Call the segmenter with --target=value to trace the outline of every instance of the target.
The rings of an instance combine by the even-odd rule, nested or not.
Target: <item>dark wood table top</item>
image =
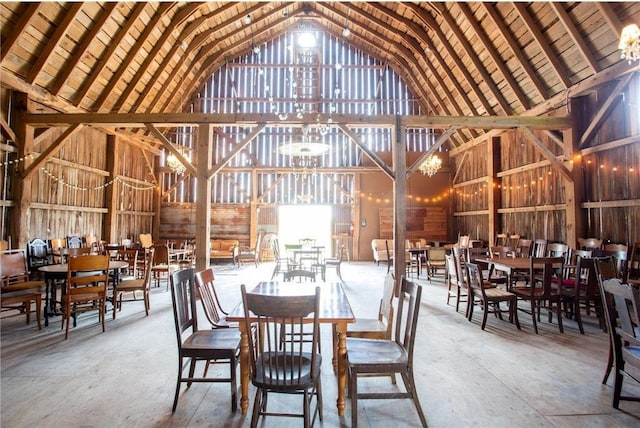
[[[329,323],[344,322],[351,323],[355,322],[355,317],[346,294],[342,286],[339,282],[323,283],[322,282],[296,283],[272,281],[262,281],[249,292],[275,296],[314,294],[316,285],[321,288],[320,298],[319,323]],[[244,320],[244,310],[241,302],[230,313],[226,318],[229,322],[239,322]]]

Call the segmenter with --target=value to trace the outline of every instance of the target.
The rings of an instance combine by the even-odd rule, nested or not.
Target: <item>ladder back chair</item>
[[[150,302],[151,265],[147,263],[144,269],[143,277],[139,278],[136,274],[136,266],[135,262],[138,254],[137,250],[123,250],[126,251],[132,251],[135,253],[133,269],[133,275],[125,279],[120,279],[115,287],[113,291],[113,319],[116,319],[116,308],[122,309],[122,302],[140,301],[137,296],[139,292],[141,294],[145,309],[146,316],[149,316]],[[150,254],[153,258],[153,249],[151,249]],[[125,295],[130,296],[124,300]]]
[[[260,416],[276,416],[303,417],[305,428],[312,426],[317,416],[322,421],[321,355],[319,349],[319,313],[320,287],[315,287],[315,293],[286,296],[271,296],[262,294],[248,293],[244,284],[241,287],[247,332],[253,323],[257,324],[257,343],[252,334],[248,335],[251,382],[256,388],[251,424],[252,428],[257,426]],[[277,411],[269,411],[267,397],[269,393],[302,394],[303,413],[285,413]],[[299,336],[285,342],[284,348],[282,334],[283,330],[301,329],[306,324],[312,326],[312,340],[310,345]],[[315,397],[316,408],[311,411],[311,403]]]
[[[77,314],[89,311],[98,311],[98,316],[102,326],[102,331],[105,332],[105,315],[109,266],[109,257],[101,255],[81,255],[69,258],[68,263],[66,290],[62,297],[62,328],[66,323],[65,338],[67,340],[72,316],[75,328]]]
[[[240,353],[240,336],[235,329],[209,329],[199,330],[198,325],[196,303],[196,292],[194,284],[194,268],[187,268],[170,274],[170,284],[176,336],[178,348],[178,370],[177,381],[172,411],[175,413],[182,383],[186,383],[188,388],[195,382],[200,383],[204,382],[215,383],[226,382],[230,383],[231,395],[231,408],[234,413],[237,408],[237,378],[236,374]],[[213,377],[206,377],[206,370],[202,377],[195,377],[195,369],[198,361],[204,361],[208,362],[212,360],[218,362],[228,362],[230,371],[229,376]],[[188,375],[184,374],[187,364],[189,368]]]
[[[395,339],[377,339],[347,338],[347,366],[349,373],[349,391],[351,395],[351,405],[352,427],[357,428],[358,399],[394,399],[407,398],[412,400],[416,408],[422,426],[427,428],[427,422],[421,407],[414,378],[413,367],[414,347],[420,306],[422,287],[414,282],[409,281],[402,277],[395,323]],[[358,377],[362,375],[382,374],[399,373],[403,381],[405,390],[366,392],[358,392]]]
[[[487,322],[488,313],[494,313],[502,320],[502,313],[509,313],[509,322],[515,323],[518,330],[521,330],[517,312],[517,295],[498,287],[486,287],[485,282],[482,276],[482,271],[477,264],[471,263],[465,263],[467,269],[468,275],[469,294],[467,316],[468,320],[472,321],[474,304],[475,299],[479,299],[483,312],[483,317],[480,329],[484,330]],[[505,301],[508,305],[507,310],[502,309],[499,304]]]
[[[640,396],[621,395],[624,378],[630,378],[639,383],[638,377],[633,375],[640,370],[640,337],[638,333],[637,323],[640,318],[640,297],[638,289],[628,284],[624,284],[617,278],[600,281],[601,290],[610,340],[613,347],[615,369],[614,374],[614,383],[612,403],[613,408],[618,409],[620,401],[640,401]]]

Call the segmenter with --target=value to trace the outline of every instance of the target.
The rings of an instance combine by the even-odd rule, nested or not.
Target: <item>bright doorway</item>
[[[299,243],[300,239],[314,239],[317,246],[325,246],[325,255],[331,254],[332,237],[331,236],[332,211],[330,205],[283,205],[278,207],[278,236],[280,245]]]

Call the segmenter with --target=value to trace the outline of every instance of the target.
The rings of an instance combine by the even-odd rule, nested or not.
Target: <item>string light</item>
[[[25,161],[29,159],[32,159],[36,157],[36,154],[32,153],[16,159],[14,160],[10,160],[6,162],[0,162],[0,167],[2,167],[14,164],[18,164]]]
[[[48,177],[66,187],[75,190],[81,191],[96,190],[100,190],[105,188],[117,182],[121,183],[125,187],[135,190],[150,190],[156,188],[153,184],[145,186],[136,186],[129,183],[125,181],[121,178],[116,178],[109,181],[101,185],[90,187],[83,187],[71,184],[64,181],[64,179],[57,177],[44,167],[41,167],[40,170],[45,173]]]

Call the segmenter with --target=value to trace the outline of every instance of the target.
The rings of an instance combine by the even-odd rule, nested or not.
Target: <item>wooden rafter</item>
[[[485,51],[491,58],[495,66],[499,69],[502,76],[507,83],[510,89],[514,94],[518,100],[522,108],[526,111],[530,106],[529,101],[524,93],[513,77],[511,71],[507,68],[504,60],[499,56],[497,51],[493,47],[491,41],[487,35],[485,30],[481,27],[480,23],[476,20],[467,3],[456,3],[469,23],[471,27],[480,41]],[[506,110],[511,112],[514,110],[510,108]],[[483,71],[486,67],[482,67]]]
[[[30,24],[32,19],[39,9],[41,5],[40,1],[39,2],[28,3],[24,12],[20,14],[20,18],[13,30],[7,37],[0,38],[0,63],[4,61],[6,55],[10,52],[17,41],[25,32],[25,30]]]
[[[559,62],[556,54],[554,53],[536,24],[528,12],[524,3],[516,2],[511,2],[512,5],[520,17],[535,41],[540,48],[546,59],[550,63],[558,78],[565,88],[571,87],[571,83],[562,69],[563,68]]]
[[[607,2],[596,2],[595,4],[604,18],[607,23],[609,27],[614,33],[617,38],[622,30],[623,26],[615,13],[612,8],[611,3]]]
[[[546,87],[531,67],[523,51],[518,45],[513,35],[499,15],[494,4],[487,2],[479,2],[478,4],[484,9],[500,33],[502,37],[509,47],[510,51],[518,60],[519,65],[537,90],[539,96],[545,99],[548,97]]]
[[[574,45],[578,48],[581,54],[584,58],[589,67],[594,74],[599,72],[597,62],[586,43],[583,37],[579,34],[578,30],[572,21],[571,18],[566,11],[562,3],[550,2],[550,6],[554,9],[561,23],[569,36],[572,40]]]
[[[16,140],[16,135],[14,131],[11,128],[8,123],[5,119],[4,116],[0,116],[0,125],[3,133],[7,139],[8,140],[15,142]]]
[[[151,50],[146,55],[146,57],[136,72],[123,90],[115,105],[120,112],[123,112],[128,98],[136,88],[141,78],[145,76],[151,64],[157,59],[158,55],[164,48],[168,40],[173,40],[173,35],[177,28],[185,23],[184,18],[197,10],[201,4],[197,3],[187,3],[183,9],[173,17],[172,21],[162,33],[158,40],[154,44]],[[163,17],[161,15],[159,19]]]
[[[116,2],[105,3],[103,11],[95,22],[90,32],[86,35],[81,43],[76,49],[73,55],[67,64],[62,69],[58,77],[57,76],[51,90],[52,95],[58,95],[61,89],[67,82],[67,81],[87,52],[92,43],[103,29],[103,26],[112,15],[116,8],[117,4]]]
[[[110,61],[122,41],[129,33],[147,5],[147,3],[135,3],[131,12],[125,21],[124,24],[113,37],[110,42],[108,47],[92,70],[91,74],[85,79],[82,86],[78,91],[74,101],[74,105],[80,105],[91,88],[97,80],[106,66]]]
[[[129,70],[134,60],[139,54],[151,34],[156,30],[156,26],[161,26],[161,21],[170,10],[177,5],[173,2],[168,2],[164,3],[160,3],[156,11],[153,15],[151,20],[146,24],[142,33],[137,37],[133,47],[127,50],[127,56],[120,62],[116,72],[109,79],[107,85],[101,90],[101,94],[93,104],[92,108],[96,111],[102,110],[113,91],[120,82],[124,75]],[[120,106],[114,105],[112,109],[119,111]]]
[[[80,11],[83,5],[83,2],[71,2],[69,8],[64,14],[64,18],[58,24],[54,33],[49,38],[44,50],[37,55],[36,60],[26,78],[26,81],[31,84],[36,80],[44,65],[48,63],[50,57],[66,35],[70,28],[70,24],[75,20],[76,16]]]

